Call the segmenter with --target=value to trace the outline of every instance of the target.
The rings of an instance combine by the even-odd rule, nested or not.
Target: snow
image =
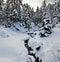
[[[21,25],[23,24],[19,22],[16,23],[14,23],[11,27],[11,28],[13,31],[17,31],[17,33],[19,31],[25,33],[23,32],[29,31]],[[17,30],[18,28],[18,31]]]
[[[33,37],[35,38],[32,38],[26,34],[21,32],[16,32],[8,28],[0,27],[0,62],[27,62],[27,60],[35,62],[34,58],[33,57],[28,55],[28,52],[24,45],[24,40],[29,38],[29,40],[28,45],[34,50],[29,52],[32,53],[34,53],[37,58],[38,56],[40,61],[42,58],[42,62],[60,62],[60,24],[56,25],[57,26],[53,29],[53,33],[48,37],[41,38],[39,35],[39,31],[35,32],[38,34]],[[37,51],[36,47],[37,49],[40,45],[40,49]],[[31,59],[31,60],[28,59],[28,57]]]
[[[40,61],[42,58],[42,62],[60,62],[60,28],[57,26],[60,26],[60,24],[58,24],[53,30],[54,32],[48,37],[41,38],[37,35],[33,38],[31,38],[29,42],[29,46],[34,50],[29,53],[34,53],[36,57],[39,57]],[[39,47],[41,47],[39,51],[36,50],[37,47],[41,46]]]
[[[0,27],[0,62],[60,62],[60,24],[56,24],[60,22],[60,5],[59,7],[60,2],[59,4],[60,1],[59,1],[54,4],[50,4],[46,5],[46,1],[43,1],[43,3],[41,7],[39,8],[38,6],[35,12],[33,7],[32,9],[30,6],[31,5],[25,4],[23,4],[22,1],[18,1],[20,0],[16,1],[14,0],[13,2],[12,0],[10,1],[8,0],[5,4],[1,5],[3,4],[0,5],[1,6]],[[19,6],[20,3],[20,8]],[[2,3],[4,2],[0,2]],[[11,1],[11,5],[10,3]],[[4,9],[3,7],[4,5]],[[14,2],[15,1],[15,4]]]
[[[24,47],[24,39],[28,38],[28,36],[26,34],[22,34],[22,33],[19,34],[19,33],[17,33],[15,32],[13,33],[13,31],[11,31],[10,29],[7,29],[7,28],[0,28],[0,35],[1,37],[0,37],[0,62],[20,62],[21,61],[21,62],[26,62],[27,61],[27,57],[28,57],[27,51],[26,48]],[[9,35],[9,37],[6,36],[6,35]],[[1,33],[3,36],[1,36]],[[13,34],[12,34],[13,33]],[[11,35],[10,34],[11,34]]]

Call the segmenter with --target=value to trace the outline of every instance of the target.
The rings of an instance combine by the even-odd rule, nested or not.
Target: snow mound
[[[32,49],[32,51],[30,51],[30,54],[33,54],[31,53],[35,54],[36,58],[39,58],[39,62],[42,58],[42,62],[60,62],[60,28],[59,27],[60,25],[55,25],[57,26],[53,29],[53,33],[48,37],[40,38],[39,34],[38,36],[37,34],[34,38],[30,38],[29,42],[28,43],[29,47],[33,48]],[[39,48],[38,50],[36,49]]]
[[[55,25],[57,26],[53,29],[53,33],[48,37],[43,37],[41,38],[39,34],[39,31],[33,32],[38,34],[36,35],[32,38],[27,35],[27,34],[19,32],[15,32],[8,28],[5,28],[1,27],[0,30],[0,62],[25,62],[29,61],[32,62],[30,61],[35,62],[35,58],[33,56],[29,55],[28,56],[28,51],[27,50],[25,46],[24,45],[24,40],[29,39],[28,45],[30,45],[28,46],[32,48],[31,52],[30,50],[29,52],[35,54],[36,58],[39,58],[39,62],[42,58],[42,62],[60,62],[60,23],[59,25]]]
[[[10,34],[8,33],[7,29],[6,29],[2,27],[0,29],[0,38],[6,38],[10,36]]]
[[[24,32],[29,31],[21,25],[23,24],[19,22],[16,23],[14,23],[11,27],[12,30],[16,32],[19,32],[17,31],[21,32],[26,33]]]
[[[2,28],[4,27],[0,28],[0,37],[1,35],[0,40],[0,62],[21,62],[19,61],[23,62],[27,62],[28,55],[27,50],[24,45],[24,41],[27,37],[28,39],[28,35],[27,35],[23,33],[18,33],[14,32],[11,30],[7,28]]]

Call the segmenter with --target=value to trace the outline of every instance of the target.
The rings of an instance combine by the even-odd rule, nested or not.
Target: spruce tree
[[[0,22],[3,22],[3,15],[4,17],[3,12],[3,6],[2,8],[4,0],[0,0]]]
[[[30,25],[31,21],[30,23],[31,12],[31,8],[28,4],[24,4],[22,8],[21,18],[23,21],[23,26],[26,28],[30,29]]]
[[[20,21],[21,17],[21,12],[22,0],[7,0],[6,5],[7,3],[7,6],[5,10],[6,14],[6,17],[11,19],[12,22]]]
[[[45,37],[52,33],[52,26],[51,21],[52,23],[52,19],[51,16],[52,18],[49,7],[46,7],[46,6],[45,2],[46,4],[45,0],[42,8],[43,13],[42,16],[43,16],[42,20],[43,24],[40,34],[41,37]],[[44,7],[44,5],[45,5],[45,6]]]

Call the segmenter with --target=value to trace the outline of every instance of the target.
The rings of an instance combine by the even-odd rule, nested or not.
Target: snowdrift
[[[35,35],[34,38],[32,38],[28,35],[24,33],[14,31],[8,28],[1,27],[0,30],[0,62],[28,62],[26,61],[30,59],[28,59],[29,57],[33,60],[31,61],[34,62],[34,60],[33,56],[29,56],[28,53],[28,52],[24,45],[24,41],[25,39],[29,39],[28,46],[29,44],[29,48],[30,47],[34,50],[30,51],[30,53],[34,53],[37,58],[38,56],[40,61],[42,58],[42,62],[60,62],[60,24],[58,25],[53,29],[53,33],[48,37],[40,38],[39,34]],[[40,45],[40,49],[38,51],[37,49]],[[36,33],[38,33],[37,31]]]

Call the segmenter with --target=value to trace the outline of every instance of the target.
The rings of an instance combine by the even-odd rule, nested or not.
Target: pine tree
[[[31,8],[28,4],[24,4],[22,8],[21,18],[23,21],[23,23],[24,27],[30,29],[30,25],[31,21],[30,23],[31,13]]]
[[[3,10],[3,7],[2,7],[4,0],[0,0],[0,15]]]
[[[40,33],[41,37],[45,37],[52,33],[52,23],[51,22],[52,22],[52,15],[51,15],[51,12],[49,6],[46,7],[44,6],[45,5],[45,3],[43,5],[44,7],[42,7],[42,11],[43,13],[42,16],[43,18],[42,18],[43,26],[42,26],[41,33]],[[45,2],[45,1],[44,1]]]
[[[34,22],[35,26],[38,25],[40,16],[40,9],[37,5],[36,11],[34,15]]]
[[[31,8],[31,17],[33,20],[34,12],[34,8]]]
[[[45,8],[46,6],[46,0],[44,0],[42,4],[42,7]]]
[[[60,22],[60,0],[56,3],[57,8],[56,6],[58,13],[58,22]]]
[[[21,20],[21,12],[22,0],[7,0],[6,3],[5,13],[7,21],[7,24],[10,24]]]
[[[38,6],[37,7],[36,12],[39,12],[40,10]]]
[[[0,22],[3,22],[3,6],[2,8],[4,0],[0,0]]]

